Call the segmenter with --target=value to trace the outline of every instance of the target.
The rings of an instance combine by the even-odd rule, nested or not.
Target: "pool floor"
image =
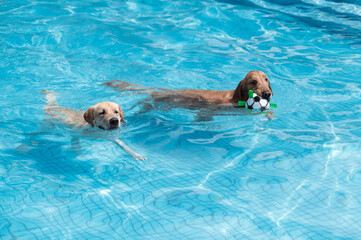
[[[360,239],[361,225],[361,147],[361,5],[358,1],[314,0],[293,1],[274,0],[136,1],[94,0],[51,1],[5,0],[0,3],[0,79],[2,84],[0,114],[0,239],[263,239]],[[238,108],[216,111],[204,109],[185,109],[175,105],[155,104],[146,93],[120,92],[103,84],[116,79],[145,86],[179,89],[233,90],[250,70],[260,70],[268,75],[274,94],[272,102],[278,104],[273,119]],[[126,122],[120,130],[109,132],[95,129],[78,130],[46,117],[43,108],[45,100],[41,90],[52,90],[58,94],[57,102],[63,106],[81,111],[98,102],[113,101],[122,106]],[[136,161],[114,142],[114,138],[120,139],[136,152],[147,157],[146,161]],[[153,106],[147,110],[144,105]]]

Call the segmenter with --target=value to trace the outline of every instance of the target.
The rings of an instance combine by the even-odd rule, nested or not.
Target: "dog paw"
[[[266,117],[270,120],[271,120],[276,116],[272,113],[274,112],[268,112],[266,115]]]
[[[147,160],[147,157],[137,154],[134,156],[135,160],[139,160],[144,161],[142,160]]]

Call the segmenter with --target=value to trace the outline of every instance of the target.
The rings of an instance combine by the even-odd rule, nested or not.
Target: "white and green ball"
[[[253,96],[249,98],[248,99],[246,102],[246,108],[251,109],[260,109],[261,111],[268,110],[270,106],[270,102],[266,99],[262,98],[255,93],[253,93]]]

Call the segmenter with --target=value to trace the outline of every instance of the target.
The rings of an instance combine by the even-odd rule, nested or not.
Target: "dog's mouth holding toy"
[[[271,107],[277,108],[277,104],[273,104],[269,102],[270,100],[270,96],[267,96],[263,97],[258,95],[251,90],[250,89],[248,93],[249,95],[249,99],[248,97],[247,101],[240,101],[238,102],[238,106],[247,108],[248,109],[254,109],[263,111],[267,110]]]

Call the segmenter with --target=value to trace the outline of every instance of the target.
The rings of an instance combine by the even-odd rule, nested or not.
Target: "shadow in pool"
[[[77,139],[69,136],[65,136],[58,133],[50,132],[37,132],[35,133],[31,133],[29,139],[17,147],[16,150],[10,150],[10,154],[17,159],[19,155],[24,156],[27,160],[31,160],[35,163],[34,167],[41,172],[47,174],[59,175],[63,177],[62,180],[71,181],[78,179],[78,176],[90,175],[90,170],[93,166],[87,162],[80,161],[75,158],[81,154],[81,150]]]

